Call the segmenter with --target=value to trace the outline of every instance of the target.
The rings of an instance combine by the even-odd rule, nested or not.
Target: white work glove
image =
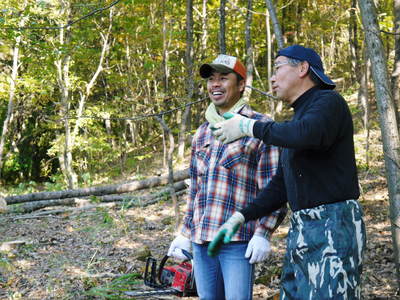
[[[172,242],[170,246],[167,254],[169,257],[173,257],[177,259],[184,260],[188,258],[182,253],[182,249],[187,251],[190,252],[191,246],[191,241],[187,238],[182,235],[178,235]]]
[[[226,144],[245,136],[253,137],[253,127],[256,120],[251,119],[238,114],[229,113],[229,112],[222,115],[227,120],[218,123],[214,125],[215,130],[213,130],[214,137],[215,135],[222,143]]]
[[[213,256],[217,255],[223,243],[226,244],[230,242],[233,235],[237,232],[240,227],[245,221],[244,216],[239,212],[235,212],[219,229],[216,236],[213,240],[208,247],[208,255]]]
[[[268,258],[269,255],[271,251],[270,243],[269,243],[268,239],[262,236],[253,235],[253,236],[249,242],[245,255],[246,258],[250,258],[249,264],[257,263],[263,261]]]

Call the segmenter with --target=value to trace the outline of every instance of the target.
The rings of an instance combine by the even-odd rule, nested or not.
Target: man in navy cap
[[[218,234],[209,246],[209,255],[215,255],[221,243],[229,243],[232,235],[244,223],[270,213],[287,202],[293,212],[291,217],[281,281],[281,299],[361,299],[361,285],[362,259],[366,241],[362,210],[358,202],[359,190],[354,149],[352,118],[346,101],[334,89],[335,83],[325,74],[320,56],[312,49],[294,45],[278,51],[275,61],[274,72],[271,78],[273,90],[279,98],[287,102],[294,110],[294,117],[288,122],[261,121],[251,120],[241,115],[229,113],[224,115],[227,120],[216,124],[217,129],[214,133],[221,142],[229,143],[243,136],[248,136],[260,139],[266,144],[283,147],[277,173],[251,204],[236,213],[221,226]]]

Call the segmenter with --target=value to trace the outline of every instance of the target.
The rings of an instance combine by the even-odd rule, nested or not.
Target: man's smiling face
[[[207,83],[207,89],[211,100],[217,108],[220,114],[229,111],[229,109],[235,105],[237,101],[241,98],[241,93],[244,89],[245,83],[243,79],[238,82],[237,74],[233,73],[223,73],[213,72],[213,74],[208,78]]]

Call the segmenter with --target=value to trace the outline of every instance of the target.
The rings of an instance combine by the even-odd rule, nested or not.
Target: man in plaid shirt
[[[229,144],[220,143],[212,134],[213,124],[223,120],[222,114],[229,112],[237,113],[256,120],[271,120],[265,116],[252,110],[241,97],[245,88],[246,70],[243,64],[235,57],[220,54],[211,64],[203,64],[200,69],[200,75],[207,80],[207,87],[211,103],[206,112],[207,121],[199,127],[193,139],[190,169],[191,181],[186,213],[180,233],[171,244],[168,255],[180,259],[184,259],[181,249],[189,251],[193,247],[195,277],[199,298],[208,300],[236,299],[252,299],[252,290],[254,278],[254,264],[266,259],[270,251],[269,239],[272,233],[282,220],[284,216],[285,209],[275,212],[256,221],[249,222],[242,226],[233,238],[234,243],[223,245],[216,257],[207,256],[208,243],[213,240],[220,226],[235,213],[251,203],[261,189],[265,187],[277,170],[279,151],[278,147],[266,145],[259,140],[249,137],[245,137]]]

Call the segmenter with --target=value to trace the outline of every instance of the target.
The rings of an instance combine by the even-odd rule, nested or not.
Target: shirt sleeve
[[[255,137],[259,138],[265,143],[287,148],[300,149],[326,149],[330,147],[335,140],[341,133],[342,124],[336,120],[342,120],[342,115],[346,112],[343,100],[340,95],[332,94],[322,94],[308,107],[300,119],[296,119],[286,122],[282,122],[266,121],[268,122],[257,121],[254,126],[253,132]]]
[[[258,160],[257,173],[257,180],[259,191],[266,187],[273,178],[277,171],[279,163],[279,148],[275,146],[268,145],[268,146],[263,143],[260,143],[260,148]],[[263,236],[269,239],[271,235],[280,224],[282,221],[286,213],[286,208],[281,208],[271,213],[267,216],[264,214],[262,218],[258,220],[256,226],[255,235]]]

